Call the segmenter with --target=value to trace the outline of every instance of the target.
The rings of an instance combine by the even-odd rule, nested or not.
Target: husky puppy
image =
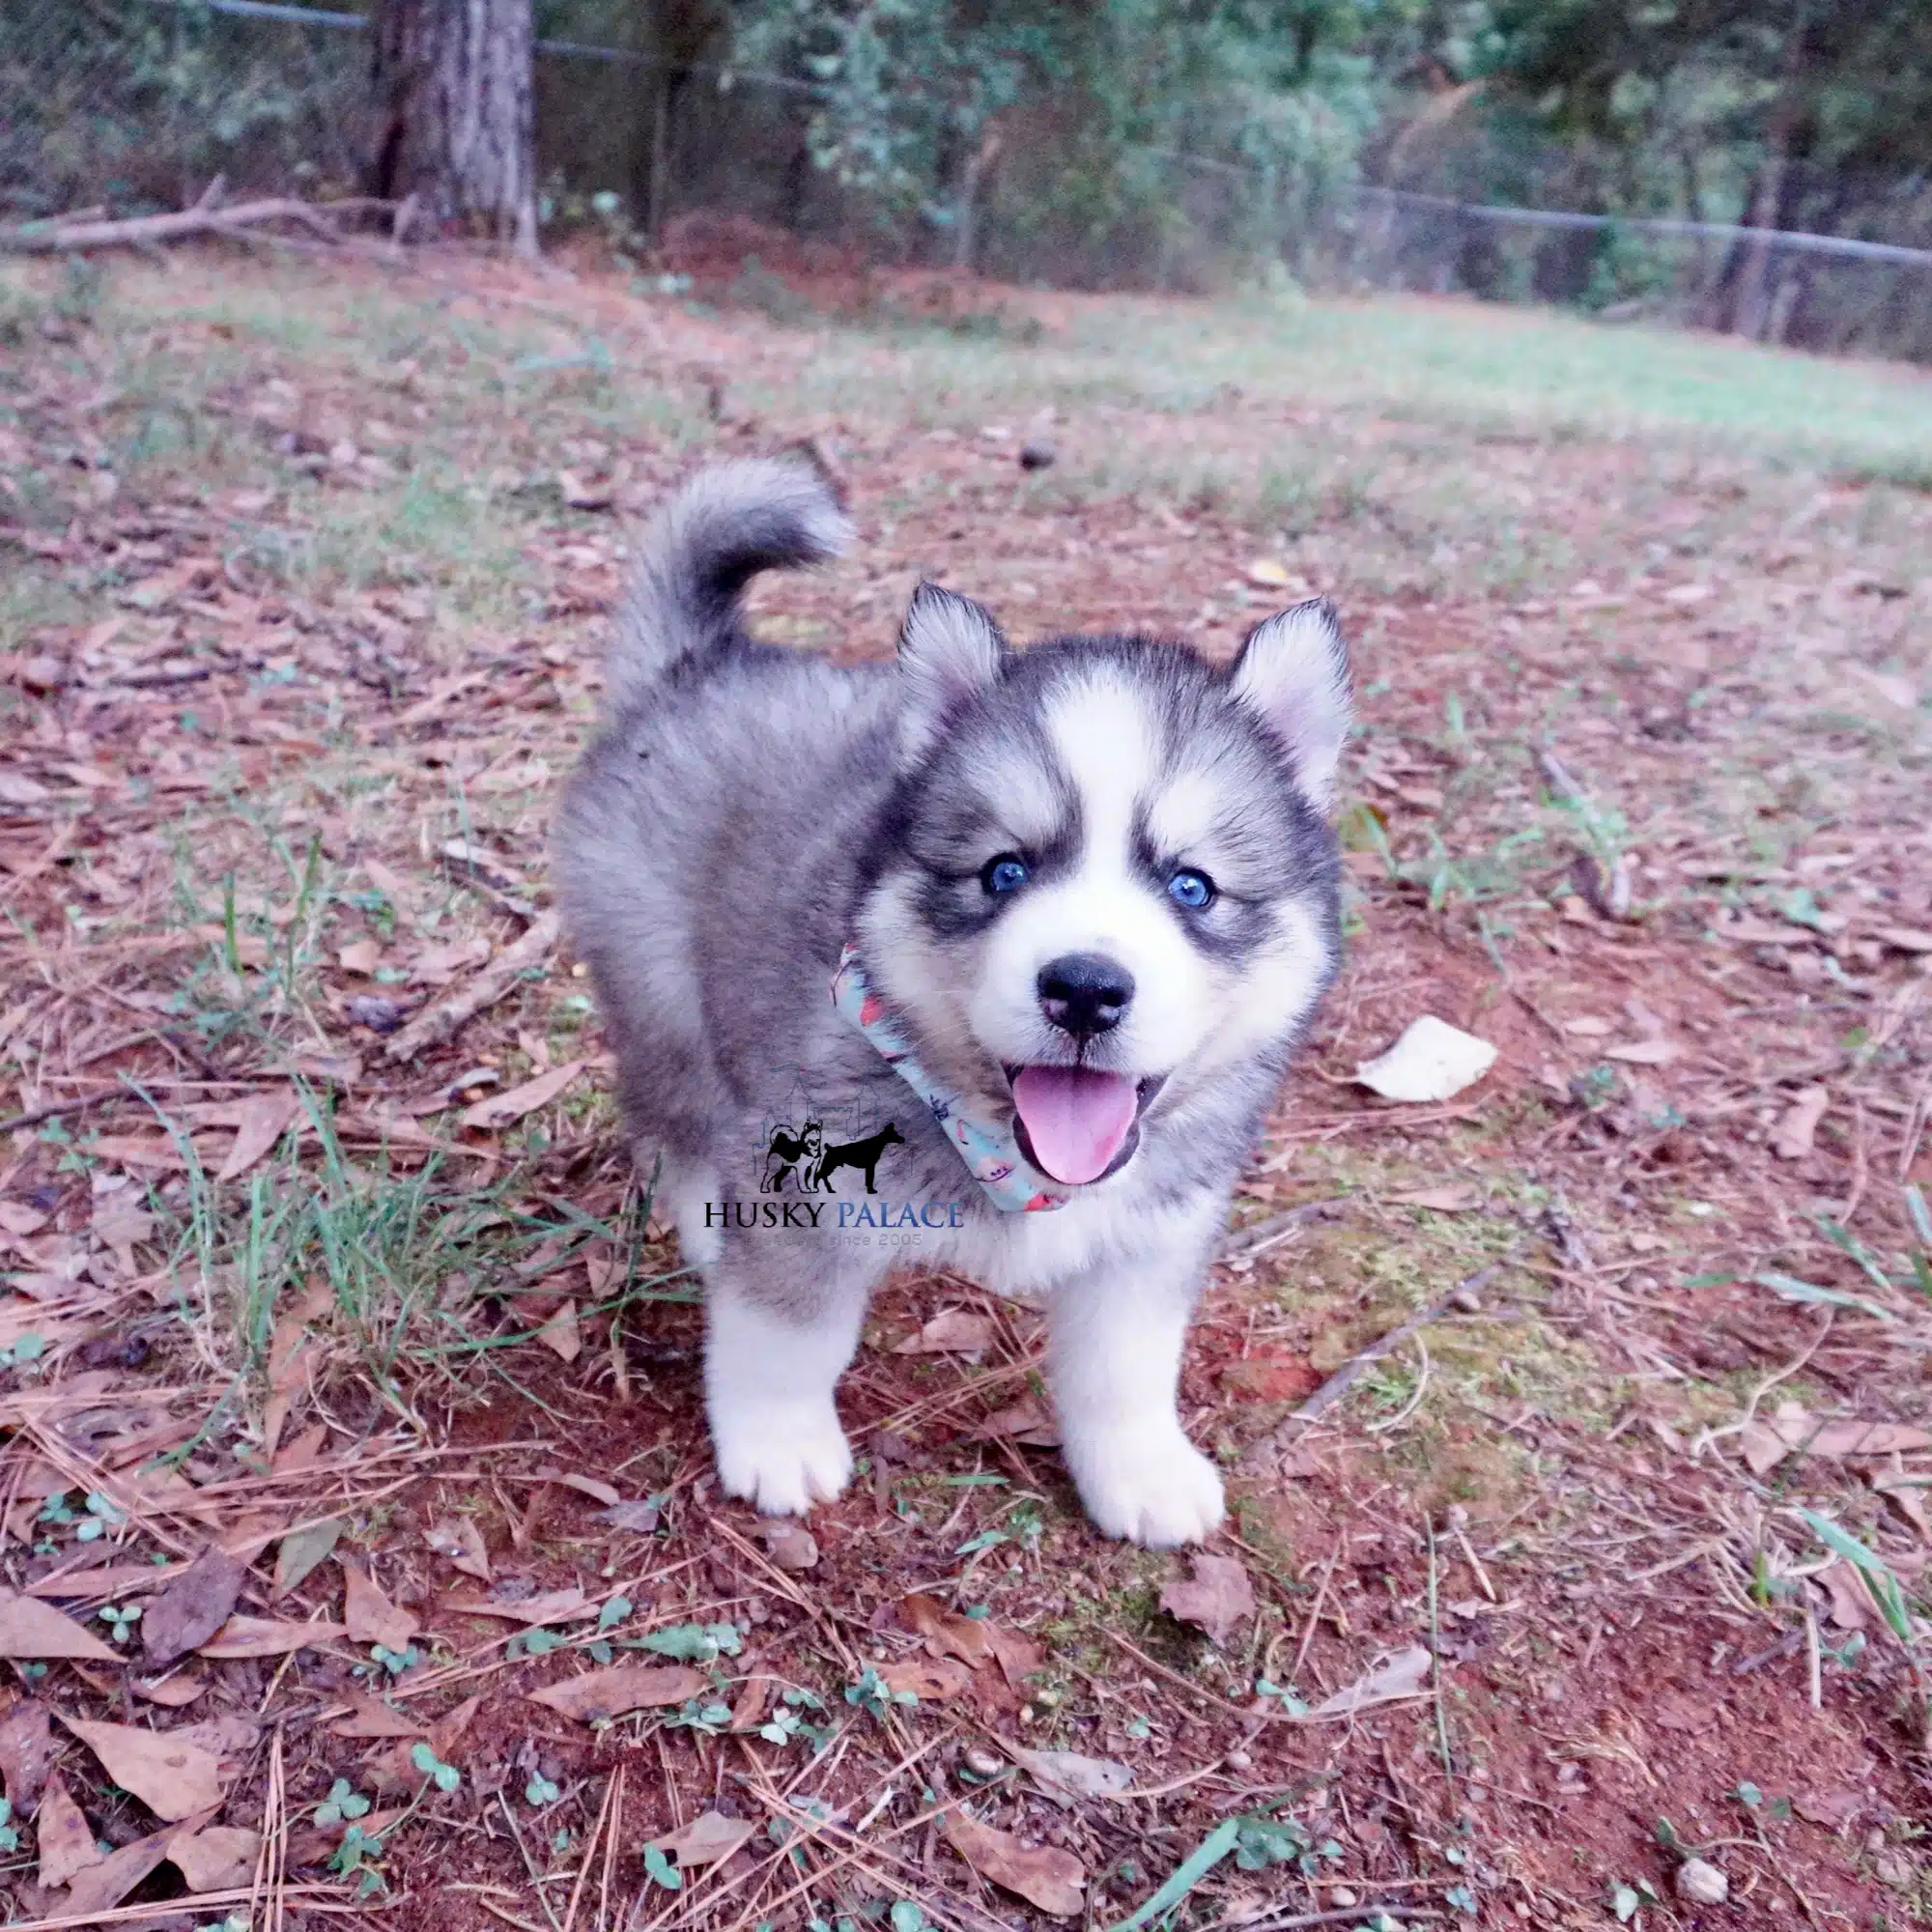
[[[1225,669],[1181,645],[1135,637],[1060,637],[1015,651],[980,603],[923,583],[904,618],[896,664],[851,668],[748,639],[737,599],[758,571],[829,559],[851,536],[835,489],[806,463],[746,460],[705,470],[662,507],[647,529],[607,665],[608,716],[564,796],[554,839],[562,905],[613,1045],[627,1127],[664,1157],[664,1198],[707,1292],[707,1411],[723,1487],[768,1514],[798,1514],[843,1490],[853,1463],[834,1404],[871,1291],[895,1263],[956,1266],[997,1290],[1043,1295],[1065,1458],[1092,1520],[1105,1533],[1161,1548],[1204,1539],[1224,1514],[1220,1477],[1183,1434],[1176,1403],[1184,1332],[1232,1195],[1297,1038],[1336,966],[1339,857],[1324,819],[1349,722],[1348,661],[1329,605],[1306,602],[1259,625]],[[773,1122],[793,1120],[803,1093],[830,1141],[881,1134],[878,1196],[762,1192]]]

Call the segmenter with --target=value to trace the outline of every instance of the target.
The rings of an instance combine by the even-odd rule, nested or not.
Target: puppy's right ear
[[[905,721],[901,753],[910,760],[927,748],[942,728],[946,718],[996,682],[1007,646],[993,616],[980,604],[925,581],[917,588],[903,622],[898,644],[898,662],[905,688]]]

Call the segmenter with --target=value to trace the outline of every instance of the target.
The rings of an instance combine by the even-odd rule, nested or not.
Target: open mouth
[[[1140,1113],[1164,1083],[1165,1074],[1142,1079],[1072,1065],[1032,1065],[1006,1068],[1015,1106],[1015,1137],[1023,1154],[1035,1167],[1065,1185],[1086,1184],[1118,1171],[1136,1151]]]

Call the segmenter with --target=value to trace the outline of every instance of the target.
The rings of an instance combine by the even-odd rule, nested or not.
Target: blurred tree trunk
[[[372,192],[399,203],[412,198],[417,218],[480,227],[522,256],[535,257],[537,245],[533,108],[533,32],[531,0],[376,0],[372,20],[373,86],[378,132],[369,174]]]

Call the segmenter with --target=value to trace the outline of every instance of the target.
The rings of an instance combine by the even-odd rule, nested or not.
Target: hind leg
[[[834,1405],[836,1382],[854,1353],[872,1280],[846,1267],[831,1237],[820,1235],[810,1243],[818,1253],[788,1257],[782,1279],[774,1279],[760,1257],[745,1254],[751,1242],[733,1242],[716,1265],[706,1268],[707,1323],[705,1376],[707,1413],[721,1479],[726,1493],[747,1498],[764,1515],[800,1515],[841,1492],[851,1473],[852,1456]]]

